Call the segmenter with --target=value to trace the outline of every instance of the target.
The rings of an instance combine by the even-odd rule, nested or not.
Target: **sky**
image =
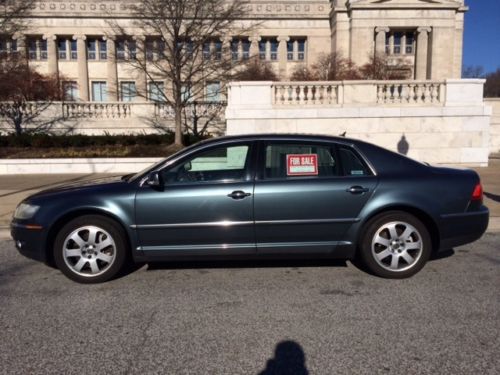
[[[500,0],[466,0],[466,5],[470,8],[465,17],[464,50],[463,62],[464,66],[483,66],[486,73],[494,71],[500,67]]]

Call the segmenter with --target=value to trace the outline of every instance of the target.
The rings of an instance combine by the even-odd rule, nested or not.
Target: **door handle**
[[[251,196],[251,193],[247,193],[243,191],[240,190],[234,191],[226,196],[236,200],[242,199],[246,197]]]
[[[348,192],[352,194],[362,194],[367,192],[370,190],[367,188],[365,188],[361,186],[351,186],[350,188],[346,189],[346,192]]]

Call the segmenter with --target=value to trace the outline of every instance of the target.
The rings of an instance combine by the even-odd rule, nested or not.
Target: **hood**
[[[105,189],[112,186],[123,185],[128,183],[122,179],[122,176],[111,176],[96,179],[77,181],[66,182],[61,184],[56,185],[44,190],[42,190],[34,194],[27,198],[28,199],[43,197],[55,194],[59,194],[69,192],[75,192],[87,190],[99,189]]]

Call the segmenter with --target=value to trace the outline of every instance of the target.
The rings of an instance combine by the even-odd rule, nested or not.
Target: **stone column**
[[[377,27],[375,28],[376,38],[375,51],[376,55],[385,55],[386,53],[385,47],[386,45],[386,34],[390,31],[389,27]]]
[[[136,101],[146,101],[147,95],[147,74],[146,70],[145,35],[140,35],[134,37],[136,44],[137,71],[137,79],[136,86],[137,94]]]
[[[286,76],[287,72],[287,42],[291,39],[287,36],[278,36],[277,40],[279,41],[278,50],[279,72],[279,76],[280,78],[284,78]]]
[[[258,59],[259,51],[259,41],[261,41],[261,37],[256,35],[252,35],[249,39],[250,43],[250,57]]]
[[[18,55],[21,59],[26,60],[27,58],[26,42],[26,38],[24,34],[17,33],[13,35],[13,40],[16,40],[17,46],[17,51]]]
[[[116,49],[115,36],[106,36],[103,38],[106,42],[107,56],[107,88],[108,101],[113,102],[118,101],[118,76],[117,72]]]
[[[47,42],[47,51],[48,71],[49,75],[57,75],[58,73],[58,65],[57,42],[57,36],[55,35],[43,35],[43,39],[48,41]]]
[[[424,80],[428,78],[427,72],[428,70],[428,42],[429,34],[431,31],[431,27],[421,27],[417,29],[418,36],[417,37],[417,49],[416,53],[415,74],[415,79],[420,80]]]
[[[77,41],[77,52],[78,74],[78,78],[79,96],[80,100],[85,101],[89,101],[89,85],[88,70],[87,59],[86,36],[84,35],[74,35],[72,39]]]

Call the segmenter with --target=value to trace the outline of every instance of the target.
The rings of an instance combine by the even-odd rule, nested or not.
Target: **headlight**
[[[29,219],[33,217],[40,207],[38,206],[25,203],[20,203],[17,207],[14,214],[14,218],[17,219]]]

